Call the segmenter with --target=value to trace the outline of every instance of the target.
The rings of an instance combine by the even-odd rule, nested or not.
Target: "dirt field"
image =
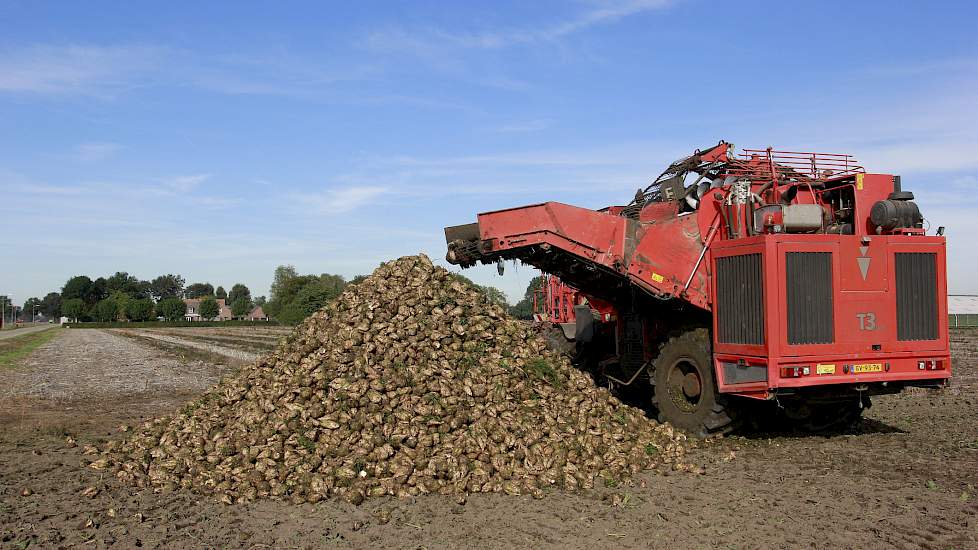
[[[244,359],[226,350],[256,354],[270,348],[284,334],[280,328],[166,329],[125,333],[72,329],[45,345],[15,369],[0,370],[0,544],[9,547],[169,547],[316,548],[321,547],[480,548],[978,548],[978,331],[952,332],[956,374],[953,387],[940,391],[920,391],[878,398],[859,431],[830,437],[757,434],[727,438],[698,449],[707,474],[642,475],[634,486],[601,489],[579,494],[552,492],[543,499],[475,494],[462,503],[434,495],[407,501],[376,499],[356,507],[341,501],[299,506],[276,502],[226,506],[189,492],[158,494],[118,485],[112,477],[84,466],[86,445],[119,436],[119,426],[175,410]]]

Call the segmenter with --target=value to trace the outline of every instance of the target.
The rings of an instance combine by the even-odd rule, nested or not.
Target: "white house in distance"
[[[202,298],[196,298],[192,299],[184,299],[187,309],[184,320],[193,322],[200,321],[225,321],[232,320],[234,317],[230,306],[226,304],[226,300],[221,298],[215,299],[219,307],[219,311],[218,316],[208,319],[202,318],[200,314],[200,305],[203,300]],[[253,321],[267,321],[268,317],[265,315],[261,306],[255,306],[243,319]]]

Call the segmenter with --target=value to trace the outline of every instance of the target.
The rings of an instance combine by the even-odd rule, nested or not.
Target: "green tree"
[[[254,299],[254,305],[257,307],[262,307],[266,305],[267,301],[267,300],[265,296],[258,296],[258,297]]]
[[[128,301],[126,308],[126,315],[129,320],[134,321],[145,321],[153,317],[154,305],[151,299],[145,298],[143,299],[136,299]]]
[[[297,323],[339,295],[348,284],[342,276],[324,273],[318,276],[312,275],[299,275],[293,266],[280,266],[276,268],[271,290],[271,296],[267,303],[262,306],[266,314],[284,323]]]
[[[116,303],[117,307],[117,319],[122,320],[121,318],[126,316],[129,302],[134,299],[134,298],[124,291],[116,290],[111,292],[107,300],[110,300]]]
[[[519,319],[531,319],[533,314],[534,293],[543,286],[543,276],[537,276],[530,281],[522,299],[515,305],[509,308],[511,315]]]
[[[504,292],[497,288],[492,286],[479,286],[478,288],[484,293],[488,301],[504,308],[509,308],[508,300]]]
[[[246,315],[251,311],[252,307],[251,301],[247,298],[241,297],[231,303],[231,307],[232,313],[235,317],[242,317]]]
[[[63,300],[81,299],[84,300],[89,294],[92,284],[92,280],[88,277],[84,275],[79,275],[69,279],[62,288],[61,295]]]
[[[184,291],[184,297],[190,299],[214,295],[214,287],[209,283],[195,283],[186,287]]]
[[[106,279],[106,287],[109,295],[115,292],[123,292],[132,297],[137,298],[142,298],[149,297],[151,293],[151,283],[146,281],[142,281],[126,272],[117,272]]]
[[[228,302],[233,304],[243,299],[246,300],[249,305],[251,304],[251,296],[250,289],[245,285],[237,282],[231,289],[227,296]]]
[[[294,266],[290,265],[280,265],[275,270],[272,284],[270,290],[270,300],[282,303],[287,302],[286,296],[288,292],[287,288],[291,281],[299,276]]]
[[[317,311],[338,295],[332,287],[318,280],[309,283],[302,287],[293,300],[284,306],[277,317],[279,321],[288,324],[297,324],[313,313]]]
[[[61,311],[62,297],[60,293],[52,292],[46,295],[42,301],[41,311],[45,317],[53,319],[57,317]]]
[[[168,274],[159,276],[149,283],[149,288],[151,297],[158,301],[165,298],[176,297],[180,297],[183,292],[185,281],[181,275]]]
[[[201,318],[205,320],[209,320],[218,316],[220,312],[220,306],[214,297],[206,297],[200,302],[199,311]]]
[[[216,298],[221,299],[227,299],[228,295],[226,291],[223,286],[218,286],[215,292],[215,294]]]
[[[346,287],[348,283],[346,281],[343,276],[323,273],[319,277],[319,282],[328,290],[330,300],[334,299],[340,295]]]
[[[62,304],[61,309],[62,315],[76,321],[84,316],[86,310],[86,306],[84,302],[81,298],[73,298],[65,300]]]
[[[114,300],[106,298],[97,303],[94,309],[95,317],[99,322],[110,322],[116,320],[119,310],[119,305]]]
[[[268,303],[265,309],[268,314],[275,317],[277,313],[293,302],[301,289],[310,283],[318,280],[318,277],[311,275],[297,276],[289,279],[280,286],[277,292]]]
[[[162,300],[156,304],[156,312],[167,320],[170,321],[182,319],[186,313],[186,304],[181,298],[170,297]]]
[[[83,299],[89,307],[91,309],[99,302],[109,296],[107,281],[104,277],[99,277],[92,282],[86,295]]]
[[[35,312],[41,313],[42,309],[42,300],[36,297],[32,297],[25,301],[21,314],[25,321],[31,321],[34,316],[35,318]]]

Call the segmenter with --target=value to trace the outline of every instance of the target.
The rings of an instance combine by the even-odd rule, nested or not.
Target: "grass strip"
[[[42,345],[52,340],[62,334],[61,330],[54,328],[49,329],[0,340],[0,368],[7,368],[14,365]]]

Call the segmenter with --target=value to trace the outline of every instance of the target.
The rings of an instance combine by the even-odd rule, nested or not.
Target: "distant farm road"
[[[42,331],[52,328],[58,327],[58,325],[48,324],[40,325],[13,330],[6,330],[0,331],[0,340],[4,340]]]

